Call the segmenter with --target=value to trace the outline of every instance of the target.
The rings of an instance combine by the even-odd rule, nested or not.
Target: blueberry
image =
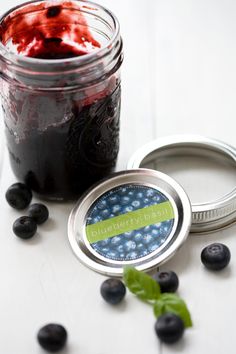
[[[141,206],[141,205],[140,201],[136,200],[135,200],[131,203],[134,208],[140,208]]]
[[[134,236],[134,241],[139,242],[141,242],[143,237],[142,233],[138,232],[136,232]]]
[[[159,283],[161,290],[161,292],[166,292],[171,293],[176,292],[177,288],[178,290],[179,282],[178,277],[176,273],[172,271],[159,271],[152,277]]]
[[[104,299],[104,300],[113,305],[115,305],[121,302],[123,299],[126,293],[126,289],[124,285],[120,280],[112,278],[109,278],[102,283],[100,291],[102,296]]]
[[[116,214],[120,214],[119,213],[121,209],[121,206],[119,205],[114,205],[112,208],[112,213]]]
[[[153,239],[151,235],[149,234],[145,234],[147,235],[144,235],[143,239],[143,243],[145,244],[149,244],[152,240],[153,242]]]
[[[129,197],[125,196],[123,197],[122,197],[121,201],[121,205],[126,205],[130,204],[130,200],[131,201]]]
[[[148,189],[146,192],[146,195],[149,199],[149,197],[153,197],[154,196],[156,192],[152,189]]]
[[[182,336],[184,332],[184,324],[181,318],[172,313],[168,313],[163,315],[158,318],[155,324],[155,331],[160,340],[165,343],[170,344],[174,343],[179,340]]]
[[[138,192],[136,195],[137,198],[139,199],[143,199],[144,198],[144,194],[142,192]]]
[[[30,217],[26,216],[22,216],[15,221],[13,225],[13,231],[15,234],[17,236],[23,239],[28,239],[30,238],[36,233],[37,229],[37,225],[34,219]]]
[[[133,237],[133,231],[128,231],[124,233],[124,237],[127,239],[129,239]]]
[[[117,259],[119,256],[118,252],[110,250],[109,251],[108,253],[107,251],[106,257],[112,259]]]
[[[38,341],[42,348],[46,350],[51,352],[55,352],[60,350],[65,346],[67,338],[67,332],[63,326],[59,324],[48,324],[41,328],[38,332],[37,337]]]
[[[224,268],[228,265],[230,261],[231,255],[229,248],[225,245],[220,243],[213,243],[204,248],[201,253],[201,260],[202,262],[208,269],[213,270],[220,270]]]
[[[102,247],[105,246],[109,245],[111,241],[111,240],[112,239],[108,238],[106,239],[105,239],[99,242]]]
[[[107,204],[106,200],[101,200],[97,206],[98,209],[101,210],[106,209],[107,208]]]
[[[36,203],[34,204],[32,204],[29,209],[29,216],[33,218],[38,225],[42,224],[43,223],[47,220],[49,216],[49,212],[47,207],[45,205]]]
[[[123,208],[122,212],[125,213],[129,213],[129,212],[133,211],[134,208],[131,206],[127,206]]]
[[[134,241],[130,241],[130,240],[126,242],[125,242],[124,246],[126,251],[129,252],[130,252],[136,248],[136,243]]]
[[[123,196],[127,194],[127,188],[124,187],[120,189],[118,193],[119,193],[119,195]]]
[[[136,252],[131,252],[126,255],[126,259],[136,259],[138,257],[138,253]]]
[[[107,209],[105,209],[101,211],[100,216],[105,219],[109,218],[110,214],[110,211]]]
[[[125,253],[124,252],[124,245],[120,245],[117,247],[117,251],[121,254]]]
[[[120,236],[113,236],[115,237],[111,238],[111,242],[112,246],[115,246],[120,244],[121,242],[122,241]]]
[[[5,196],[7,201],[11,207],[12,207],[19,210],[25,209],[30,203],[32,199],[32,193],[31,191],[25,184],[21,183],[16,183],[12,185],[8,188],[8,189]]]
[[[116,195],[112,196],[109,198],[109,204],[114,205],[114,204],[118,204],[119,202],[119,197]]]
[[[155,242],[154,242],[149,245],[148,246],[148,251],[150,252],[154,252],[158,247],[159,249],[159,244],[158,244]]]

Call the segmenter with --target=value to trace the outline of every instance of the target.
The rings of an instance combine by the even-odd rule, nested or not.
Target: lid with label
[[[94,186],[81,197],[71,213],[68,224],[68,236],[72,249],[81,262],[95,271],[112,276],[122,276],[124,265],[131,265],[140,270],[149,270],[163,263],[173,256],[189,234],[191,223],[191,206],[187,195],[180,185],[170,177],[160,172],[144,169],[137,169],[118,172]]]

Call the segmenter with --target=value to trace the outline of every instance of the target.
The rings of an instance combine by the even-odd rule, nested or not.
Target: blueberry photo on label
[[[118,187],[102,195],[91,207],[87,216],[86,229],[87,236],[92,248],[103,257],[119,261],[133,260],[145,257],[158,249],[166,241],[172,230],[174,221],[174,216],[171,204],[168,198],[158,190],[149,187],[137,185],[125,185],[127,186]],[[90,236],[87,235],[92,226],[92,230]],[[122,229],[122,225],[127,226],[126,230]],[[157,215],[153,220],[150,217]],[[162,219],[158,215],[164,215]],[[103,222],[105,222],[103,230],[102,228]],[[134,213],[138,211],[137,217]],[[108,223],[112,218],[113,222]],[[103,252],[108,249],[108,253]],[[150,206],[153,209],[149,211]],[[125,218],[121,219],[124,214]]]
[[[204,248],[201,253],[201,260],[205,267],[211,270],[215,270],[216,271],[224,269],[229,263],[231,258],[231,254],[229,249],[226,245],[219,243],[213,243]]]

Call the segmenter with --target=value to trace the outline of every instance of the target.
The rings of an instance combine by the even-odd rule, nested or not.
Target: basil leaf
[[[124,281],[129,290],[142,300],[155,300],[159,298],[160,294],[160,287],[158,283],[150,276],[146,274],[143,272],[139,271],[132,267],[126,267],[125,266],[123,275]]]
[[[165,293],[164,293],[160,295],[161,296],[157,300],[154,305],[154,313],[156,317],[158,317],[166,313],[173,313],[178,316],[183,320],[185,327],[190,327],[192,326],[192,322],[190,314],[188,309],[185,303],[180,297],[175,294]]]

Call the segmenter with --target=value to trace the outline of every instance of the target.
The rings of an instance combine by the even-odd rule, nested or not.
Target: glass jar
[[[25,3],[11,10],[0,19],[0,60],[2,104],[6,131],[7,143],[12,169],[18,179],[25,182],[34,191],[42,197],[49,199],[62,200],[74,199],[93,184],[113,171],[116,163],[119,147],[120,87],[120,67],[123,59],[122,46],[118,21],[111,12],[96,4],[82,1],[51,0]]]

